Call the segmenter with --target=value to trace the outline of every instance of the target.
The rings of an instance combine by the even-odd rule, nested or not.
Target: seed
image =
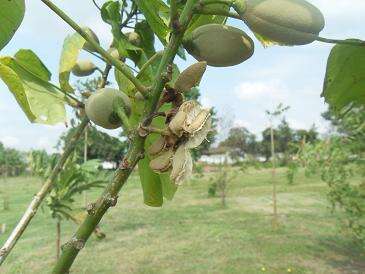
[[[151,156],[159,154],[166,146],[166,142],[164,137],[160,136],[156,141],[152,143],[148,150],[148,151]]]
[[[158,157],[157,157],[150,161],[150,168],[154,171],[158,173],[162,173],[168,171],[170,168],[172,164],[172,160],[174,153],[172,149],[171,149],[163,151]]]

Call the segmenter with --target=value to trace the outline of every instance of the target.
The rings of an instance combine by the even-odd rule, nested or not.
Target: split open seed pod
[[[193,163],[190,151],[183,145],[180,145],[176,151],[173,157],[172,164],[172,170],[170,176],[170,178],[175,184],[180,185],[185,181],[191,177],[192,173]]]
[[[190,133],[188,140],[185,145],[188,149],[192,149],[197,147],[202,144],[204,140],[206,140],[208,134],[212,129],[212,124],[211,113],[209,109],[203,109],[192,123],[192,124],[186,126],[186,131]]]
[[[158,154],[163,151],[166,147],[166,141],[164,137],[162,136],[160,136],[156,141],[152,143],[148,150],[149,155],[153,156]]]
[[[150,161],[150,168],[154,171],[158,173],[163,173],[167,171],[171,168],[172,164],[172,160],[174,155],[174,151],[171,149],[167,150],[165,150],[157,157]]]
[[[237,28],[225,25],[217,24],[207,24],[199,27],[185,37],[183,43],[188,52],[199,61],[206,61],[208,65],[212,66],[221,67],[233,66],[241,63],[250,58],[254,52],[254,44],[251,38],[243,31]]]
[[[256,33],[264,39],[268,39],[283,45],[301,45],[308,44],[314,41],[325,26],[325,21],[323,15],[320,10],[305,0],[246,0],[246,8],[243,15],[243,19],[250,29]]]
[[[207,62],[203,61],[202,62],[198,62],[190,66],[181,73],[178,77],[176,81],[174,86],[177,91],[182,93],[190,91],[193,87],[195,87],[199,85],[204,73],[205,73],[207,65]]]

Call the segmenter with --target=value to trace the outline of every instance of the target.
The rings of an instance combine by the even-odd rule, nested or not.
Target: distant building
[[[219,147],[215,148],[212,148],[208,151],[204,153],[203,154],[198,161],[210,164],[224,164],[222,163],[232,164],[238,161],[242,161],[245,159],[243,158],[237,159],[233,159],[230,155],[231,150],[229,148],[225,147]]]

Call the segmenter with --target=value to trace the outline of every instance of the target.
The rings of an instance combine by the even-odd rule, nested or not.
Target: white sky
[[[246,126],[249,130],[258,133],[267,126],[267,122],[264,111],[272,108],[281,102],[291,107],[286,116],[291,126],[295,128],[309,128],[314,122],[322,133],[326,131],[326,125],[319,115],[326,109],[324,101],[320,97],[328,54],[332,46],[316,42],[309,45],[297,47],[272,47],[265,49],[254,38],[256,45],[255,54],[251,59],[237,66],[228,68],[217,68],[209,67],[200,86],[203,104],[216,107],[220,116],[232,117],[234,125]],[[52,80],[57,83],[57,74],[59,58],[64,37],[73,31],[65,23],[51,13],[40,1],[26,0],[27,8],[25,20],[12,41],[1,51],[0,55],[12,55],[21,48],[31,48],[38,55],[53,73]],[[48,126],[33,124],[29,122],[4,84],[0,82],[0,141],[9,146],[25,150],[32,148],[44,148],[49,151],[53,150],[59,136],[65,129],[64,125]],[[320,8],[326,18],[326,26],[321,36],[332,38],[356,38],[365,39],[364,17],[365,13],[365,0],[310,0],[310,2]],[[70,0],[57,0],[53,1],[67,12],[74,19],[82,24],[91,27],[98,35],[104,46],[109,45],[111,38],[108,25],[103,23],[91,0],[74,1]],[[189,57],[187,62],[177,59],[180,68],[184,68],[193,63],[193,59]],[[228,24],[244,29],[252,36],[242,22],[235,20]],[[113,135],[118,133],[114,130]]]

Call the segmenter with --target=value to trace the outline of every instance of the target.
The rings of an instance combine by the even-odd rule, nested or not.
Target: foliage
[[[31,174],[37,176],[42,176],[42,178],[49,168],[49,161],[51,160],[51,156],[47,154],[48,153],[44,150],[32,150],[32,151],[28,153],[28,164]]]
[[[6,148],[0,141],[0,175],[11,176],[17,176],[25,172],[27,164],[25,154],[15,149],[11,148]]]
[[[348,145],[348,140],[341,138],[333,138],[314,145],[306,144],[300,154],[300,160],[305,167],[308,175],[316,173],[319,173],[323,181],[327,183],[329,187],[328,198],[334,211],[337,207],[345,212],[347,225],[357,238],[362,241],[365,241],[365,199],[364,184],[354,185],[349,182],[349,179],[364,168],[364,160],[355,158]]]

